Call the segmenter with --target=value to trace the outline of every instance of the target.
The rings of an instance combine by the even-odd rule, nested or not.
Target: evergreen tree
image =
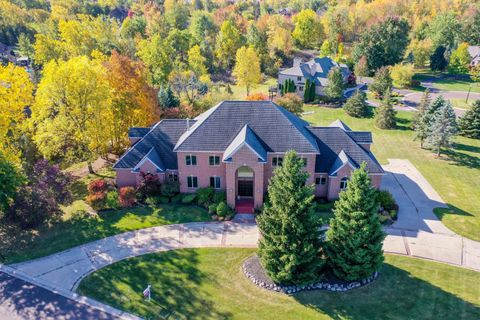
[[[381,129],[391,129],[395,128],[396,124],[396,120],[395,118],[397,113],[394,109],[392,105],[392,101],[390,91],[389,89],[385,94],[382,102],[380,106],[376,109],[376,113],[375,122],[376,126]]]
[[[376,199],[376,192],[366,170],[366,165],[364,162],[359,169],[355,170],[352,174],[346,190],[341,192],[339,200],[334,205],[334,217],[330,221],[330,228],[327,232],[327,241],[326,246],[329,262],[335,275],[339,278],[350,281],[357,280],[371,276],[381,266],[383,259],[382,242],[385,237],[377,214],[378,206]]]
[[[368,117],[370,114],[370,108],[367,103],[366,99],[366,95],[363,91],[357,90],[354,95],[349,98],[344,105],[343,108],[348,115],[359,118]]]
[[[422,98],[418,107],[418,111],[414,116],[413,124],[413,128],[415,132],[414,139],[415,140],[419,139],[421,147],[423,147],[423,143],[426,138],[428,133],[429,123],[429,115],[428,111],[430,106],[431,100],[429,90],[427,88],[423,94]]]
[[[433,71],[444,71],[448,64],[448,62],[445,57],[445,54],[446,48],[442,46],[438,46],[430,57],[430,69]]]
[[[304,102],[310,102],[310,91],[311,83],[310,79],[307,79],[306,82],[304,90]]]
[[[388,67],[383,67],[381,68],[380,68],[376,71],[374,76],[373,81],[374,82],[369,85],[369,90],[373,92],[377,98],[383,98],[383,96],[386,92],[392,88],[392,85],[393,81],[391,77],[390,70]]]
[[[327,84],[325,88],[325,93],[327,97],[333,100],[336,100],[342,98],[345,85],[342,73],[340,69],[341,68],[335,68],[331,69],[327,76],[328,80]]]
[[[476,100],[472,105],[471,109],[467,110],[463,116],[459,120],[459,124],[460,134],[464,136],[476,139],[480,139],[480,100]]]
[[[158,94],[158,102],[160,107],[164,109],[177,108],[180,104],[180,100],[174,94],[170,86],[164,86],[159,89]]]
[[[310,101],[314,101],[316,97],[316,88],[315,83],[316,82],[312,81],[309,92]]]
[[[262,236],[259,242],[259,257],[268,275],[276,282],[284,284],[298,284],[311,282],[316,280],[324,263],[322,256],[322,244],[319,231],[320,221],[315,212],[313,203],[314,199],[313,186],[305,184],[309,175],[304,169],[304,162],[297,155],[295,151],[289,151],[285,155],[282,166],[277,167],[268,187],[269,201],[265,203],[263,211],[257,219]]]
[[[446,101],[442,98],[441,101],[437,98],[431,106],[430,109],[431,111],[434,104],[438,99],[438,108],[434,111],[432,120],[429,128],[429,132],[426,140],[427,144],[435,148],[437,156],[440,156],[442,146],[443,147],[448,147],[452,144],[452,139],[457,132],[456,117],[453,109],[450,102]]]

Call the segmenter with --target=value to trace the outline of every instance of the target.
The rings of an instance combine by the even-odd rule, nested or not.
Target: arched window
[[[345,177],[341,179],[340,182],[340,188],[341,190],[345,190],[347,188],[348,182],[349,179],[346,177]]]

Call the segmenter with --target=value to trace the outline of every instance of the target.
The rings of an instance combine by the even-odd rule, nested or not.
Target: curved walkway
[[[8,266],[3,266],[0,270],[46,288],[74,298],[79,298],[74,292],[81,280],[87,275],[94,271],[123,259],[150,253],[185,248],[217,247],[221,248],[238,247],[256,247],[259,237],[259,230],[255,224],[245,224],[233,222],[201,222],[162,226],[128,232],[96,241],[45,257],[34,260]],[[381,187],[392,192],[400,206],[398,222],[385,229],[387,236],[384,242],[384,251],[388,253],[406,255],[437,261],[480,271],[480,243],[459,236],[444,226],[432,212],[433,208],[446,206],[440,197],[415,167],[407,160],[391,159],[389,164],[384,166],[386,173]],[[89,303],[99,303],[90,299]],[[112,308],[114,312],[120,312]]]

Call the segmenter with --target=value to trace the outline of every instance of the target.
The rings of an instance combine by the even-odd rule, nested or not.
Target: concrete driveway
[[[480,242],[467,239],[456,234],[443,225],[433,212],[435,207],[446,207],[445,203],[438,194],[416,168],[407,160],[389,159],[389,164],[383,166],[387,174],[382,181],[382,188],[390,191],[399,205],[398,221],[384,230],[388,235],[384,243],[384,250],[387,252],[407,255],[439,261],[480,271]]]

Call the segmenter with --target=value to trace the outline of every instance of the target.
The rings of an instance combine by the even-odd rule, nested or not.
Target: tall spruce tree
[[[349,98],[343,106],[344,111],[350,116],[359,118],[368,117],[370,114],[370,108],[367,103],[366,98],[366,94],[362,91],[356,90],[355,94]]]
[[[318,278],[319,272],[325,263],[322,254],[322,244],[319,231],[320,221],[315,213],[313,202],[314,198],[312,185],[305,184],[309,175],[304,169],[304,163],[294,151],[288,151],[285,156],[281,167],[277,167],[268,187],[269,201],[266,202],[262,213],[258,216],[257,221],[262,236],[259,242],[259,255],[261,262],[267,273],[275,282],[286,284],[300,284],[314,281]]]
[[[476,100],[470,109],[466,111],[464,115],[459,119],[459,128],[460,134],[467,137],[476,139],[480,139],[480,100]]]
[[[375,123],[378,128],[383,129],[391,129],[395,128],[396,124],[396,117],[395,119],[397,113],[394,109],[392,105],[393,103],[391,98],[390,89],[385,94],[382,102],[380,106],[376,110]]]
[[[442,98],[443,103],[434,111],[433,117],[430,126],[428,135],[426,140],[427,144],[434,148],[436,151],[437,156],[440,156],[441,148],[446,148],[450,146],[453,138],[457,132],[456,116],[450,102],[446,101]],[[438,97],[434,102],[437,101]]]
[[[380,68],[376,71],[374,76],[373,81],[369,86],[369,90],[373,92],[375,96],[379,98],[383,98],[383,96],[386,92],[392,88],[393,82],[391,75],[390,68],[385,66]]]
[[[330,266],[337,277],[349,281],[358,280],[372,275],[381,266],[383,259],[382,243],[385,236],[382,229],[377,212],[378,206],[376,199],[376,192],[366,170],[366,165],[364,162],[359,169],[355,170],[352,174],[346,190],[341,192],[339,200],[334,205],[334,217],[330,221],[330,228],[327,232],[327,239],[326,248]]]
[[[332,69],[328,72],[327,79],[328,77],[328,82],[325,88],[325,93],[327,97],[333,100],[336,100],[342,98],[345,85],[342,73],[340,68],[336,67]]]
[[[432,119],[434,113],[430,111],[431,103],[432,105],[430,94],[428,88],[423,94],[422,98],[418,107],[418,112],[414,116],[413,124],[413,128],[415,132],[414,136],[414,140],[420,140],[420,145],[423,149],[425,139],[428,137],[430,126]],[[435,109],[438,104],[437,101],[434,107]]]

